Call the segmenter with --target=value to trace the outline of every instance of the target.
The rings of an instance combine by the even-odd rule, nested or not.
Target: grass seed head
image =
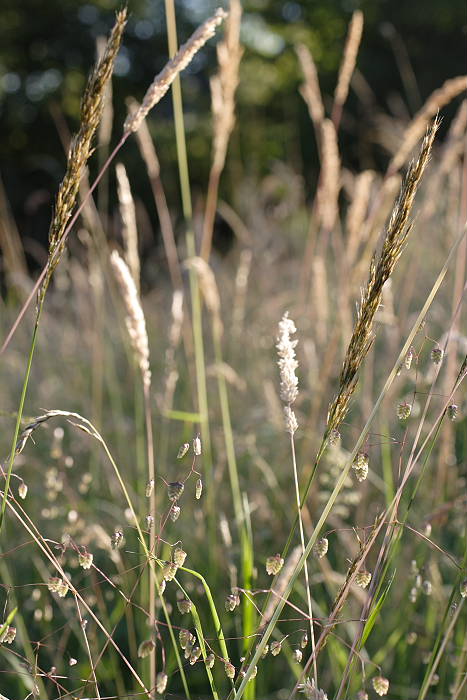
[[[168,496],[170,500],[175,501],[179,499],[182,494],[184,490],[184,484],[179,481],[174,482],[170,482],[167,487],[168,491]]]
[[[157,693],[162,694],[165,692],[167,686],[168,678],[167,674],[164,672],[159,672],[156,677],[156,689]]]
[[[144,658],[150,655],[155,648],[155,643],[152,639],[148,639],[141,642],[138,648],[138,658]]]
[[[372,684],[375,691],[378,695],[383,696],[387,694],[389,687],[389,680],[381,676],[379,676],[372,679]]]
[[[224,668],[225,668],[225,672],[227,676],[229,679],[233,679],[235,676],[235,666],[229,662],[226,662]]]
[[[279,555],[281,554],[276,554],[276,555],[268,557],[266,561],[266,570],[269,575],[275,575],[279,573],[282,568],[284,564],[284,559]]]
[[[366,588],[370,582],[372,577],[371,573],[365,570],[363,571],[359,571],[356,575],[355,580],[356,584],[362,588]]]
[[[316,543],[314,547],[314,551],[315,555],[319,558],[322,558],[327,554],[328,550],[329,543],[327,538],[325,537],[324,537],[319,539]]]

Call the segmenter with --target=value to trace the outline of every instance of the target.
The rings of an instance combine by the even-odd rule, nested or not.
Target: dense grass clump
[[[467,691],[467,644],[466,416],[467,336],[464,308],[467,251],[462,194],[463,142],[467,120],[465,99],[441,140],[437,113],[467,87],[465,76],[447,81],[406,125],[393,120],[401,141],[391,140],[387,171],[350,172],[342,164],[338,138],[363,30],[363,13],[356,11],[350,24],[333,99],[323,99],[313,58],[307,46],[295,47],[305,80],[301,91],[310,113],[320,158],[316,192],[305,192],[302,179],[285,164],[276,164],[264,179],[239,183],[228,204],[218,198],[235,122],[235,95],[241,76],[241,2],[231,0],[229,14],[218,9],[178,51],[173,3],[166,2],[170,60],[150,86],[140,106],[133,99],[116,145],[94,184],[86,183],[85,168],[105,106],[104,97],[125,24],[125,11],[117,14],[115,27],[86,87],[78,135],[73,139],[52,218],[47,261],[37,280],[19,278],[14,254],[5,257],[6,293],[2,308],[2,450],[0,553],[0,697],[48,699],[157,697],[338,700],[386,696],[393,700],[462,699]],[[211,80],[213,141],[209,181],[201,206],[192,206],[179,74],[223,23],[224,33],[217,46],[218,72]],[[147,276],[158,281],[149,290],[145,275],[153,260],[141,259],[138,227],[142,209],[123,164],[126,141],[134,136],[151,183],[167,265]],[[148,129],[149,112],[172,86],[184,226],[179,236],[163,188],[164,164]],[[118,212],[96,208],[92,192],[115,166],[118,186]],[[224,260],[212,248],[217,213],[230,225],[236,239]],[[112,238],[106,227],[112,216],[119,217],[119,235]]]

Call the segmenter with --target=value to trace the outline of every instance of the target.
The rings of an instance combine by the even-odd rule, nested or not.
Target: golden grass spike
[[[321,164],[321,182],[318,193],[318,201],[322,227],[328,231],[332,230],[338,214],[338,198],[340,186],[340,162],[336,130],[331,120],[325,119],[321,126],[321,130],[322,138],[321,143],[322,147]]]
[[[218,73],[210,80],[213,121],[213,154],[210,172],[203,228],[201,251],[201,256],[204,260],[209,261],[212,244],[212,237],[218,197],[218,190],[220,178],[225,162],[229,140],[235,124],[235,94],[239,81],[239,67],[243,52],[240,42],[240,31],[242,8],[239,0],[230,0],[228,18],[226,23],[224,40],[217,45],[217,55],[219,66]]]
[[[125,250],[125,258],[138,292],[140,291],[140,262],[138,248],[138,235],[137,230],[135,206],[129,182],[124,165],[118,162],[116,169],[118,195],[122,225],[122,234]]]
[[[332,112],[332,120],[337,130],[339,124],[343,106],[347,98],[351,79],[353,73],[355,68],[357,55],[361,40],[364,21],[363,14],[360,10],[356,10],[353,14],[350,22],[343,56],[339,71],[337,83],[334,95],[334,102]]]
[[[305,81],[300,89],[300,93],[307,105],[311,119],[318,131],[325,117],[325,112],[319,82],[317,69],[311,53],[305,45],[301,44],[295,47],[295,49],[301,66]]]
[[[44,297],[53,272],[58,264],[65,244],[63,233],[74,207],[82,175],[87,162],[92,152],[91,145],[92,139],[99,124],[103,108],[106,87],[112,73],[115,59],[119,49],[127,15],[126,9],[116,13],[116,20],[105,49],[89,77],[81,103],[81,122],[79,131],[72,139],[68,154],[66,172],[58,191],[54,213],[49,232],[49,256],[47,270],[42,284],[38,293],[38,301],[40,306]]]
[[[351,397],[355,389],[358,378],[358,371],[373,342],[373,321],[381,302],[383,286],[392,273],[397,262],[404,248],[411,229],[408,219],[417,189],[429,159],[435,135],[439,126],[439,121],[435,120],[424,138],[418,159],[410,164],[388,224],[379,258],[374,255],[370,265],[369,277],[360,302],[357,318],[344,361],[340,377],[338,394],[329,408],[327,427],[327,434],[338,428],[347,413]]]
[[[467,89],[467,76],[463,75],[447,80],[444,83],[439,89],[435,90],[409,124],[404,134],[401,144],[392,159],[389,165],[388,172],[391,174],[398,170],[405,162],[418,140],[425,130],[430,120],[447,104],[453,99]]]
[[[116,279],[121,290],[126,310],[126,316],[125,320],[131,344],[142,375],[143,382],[146,387],[149,387],[151,382],[151,372],[149,368],[149,346],[145,319],[137,289],[130,271],[127,265],[115,249],[111,254],[110,261],[115,274]]]
[[[156,76],[146,92],[141,105],[137,111],[127,117],[124,123],[124,134],[136,131],[149,112],[163,97],[178,74],[188,66],[194,56],[215,33],[216,29],[227,16],[226,12],[219,7],[213,16],[204,22],[180,48],[174,57],[166,65],[160,73]]]

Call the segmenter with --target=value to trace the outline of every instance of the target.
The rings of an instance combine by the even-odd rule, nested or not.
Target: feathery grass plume
[[[338,214],[338,197],[340,186],[340,163],[336,130],[331,120],[325,119],[321,126],[321,181],[318,193],[318,202],[322,225],[325,230],[332,230]]]
[[[142,375],[144,385],[149,388],[151,381],[151,372],[149,368],[149,350],[145,319],[138,293],[133,278],[127,265],[116,250],[112,251],[110,260],[118,283],[122,292],[124,302],[126,309],[126,316],[125,320],[130,339],[130,341]]]
[[[325,112],[320,88],[317,69],[311,53],[305,45],[299,44],[295,49],[301,66],[305,81],[300,89],[300,93],[307,105],[311,119],[316,129],[317,134],[319,134],[322,123],[325,117]]]
[[[358,371],[373,342],[373,323],[375,315],[381,302],[383,286],[392,273],[407,241],[411,226],[408,222],[410,212],[417,189],[429,159],[435,135],[439,126],[439,121],[435,120],[424,138],[418,159],[410,164],[386,230],[383,244],[378,259],[375,255],[371,262],[369,276],[366,287],[362,292],[357,318],[344,361],[340,377],[338,394],[329,408],[326,433],[326,437],[334,429],[338,429],[348,410],[351,397],[355,389],[358,378]]]
[[[339,70],[338,79],[334,95],[334,101],[331,118],[337,131],[342,112],[342,108],[347,98],[350,82],[356,63],[356,59],[361,40],[364,20],[363,13],[359,10],[355,10],[352,16],[349,27],[342,61]]]
[[[122,231],[122,236],[125,248],[125,259],[139,294],[140,288],[140,262],[138,250],[138,239],[135,206],[128,179],[124,165],[121,163],[116,164],[117,187],[121,218],[123,226]]]
[[[235,94],[239,81],[239,67],[243,52],[240,43],[240,30],[242,9],[240,0],[230,0],[228,17],[226,21],[224,40],[217,44],[217,55],[219,66],[219,72],[210,80],[213,121],[213,155],[209,178],[201,248],[201,256],[205,261],[209,260],[212,242],[212,235],[218,196],[219,181],[225,162],[229,139],[235,124]]]
[[[425,130],[430,120],[447,104],[453,99],[467,89],[467,76],[459,76],[448,80],[438,89],[434,91],[419,111],[414,117],[405,132],[400,146],[390,162],[388,169],[388,173],[392,174],[402,166],[418,140]]]
[[[163,97],[178,74],[188,66],[194,56],[215,33],[216,29],[227,16],[226,12],[219,7],[213,16],[204,22],[180,48],[176,55],[166,65],[161,72],[157,75],[148,89],[139,108],[125,120],[123,129],[124,134],[137,131],[143,121],[149,112]]]
[[[38,306],[42,304],[46,292],[52,275],[59,262],[65,243],[63,236],[67,223],[72,214],[85,166],[92,152],[91,143],[101,118],[107,84],[111,76],[115,59],[119,49],[123,32],[126,22],[127,13],[125,9],[116,14],[116,20],[105,49],[89,77],[81,103],[81,121],[80,128],[76,136],[72,139],[67,158],[67,167],[66,172],[58,191],[53,218],[49,230],[49,254],[46,273],[38,293]]]

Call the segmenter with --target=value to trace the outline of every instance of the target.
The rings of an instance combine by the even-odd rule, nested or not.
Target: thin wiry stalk
[[[189,276],[192,310],[192,317],[198,402],[198,406],[201,417],[201,430],[205,460],[208,521],[208,525],[210,544],[209,551],[212,558],[217,537],[216,533],[212,454],[209,424],[208,401],[203,333],[202,324],[202,311],[198,279],[195,270],[189,270]],[[186,224],[186,246],[188,257],[195,257],[196,253],[195,241],[192,218],[192,206],[184,123],[181,89],[179,75],[173,81],[172,95],[173,101],[177,151],[177,160],[180,181],[183,213]],[[173,0],[165,0],[169,53],[172,57],[176,54],[178,41],[177,36],[175,9]],[[214,572],[217,565],[214,557],[210,562]]]

